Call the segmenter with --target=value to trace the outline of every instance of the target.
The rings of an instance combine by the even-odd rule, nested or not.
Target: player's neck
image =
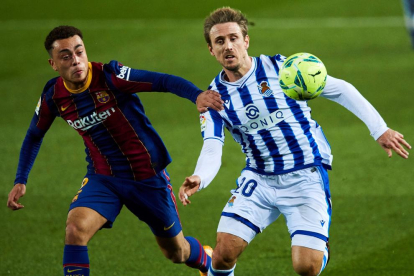
[[[235,82],[240,79],[245,75],[246,75],[249,70],[251,69],[252,63],[252,58],[249,56],[247,56],[242,65],[236,70],[231,70],[224,68],[223,69],[225,73],[224,78],[226,81],[231,82]]]

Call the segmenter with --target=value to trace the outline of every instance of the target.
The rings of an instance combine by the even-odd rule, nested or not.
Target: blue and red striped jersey
[[[171,158],[162,140],[155,130],[146,116],[139,97],[134,93],[145,91],[171,92],[194,102],[202,91],[190,82],[178,77],[166,74],[134,69],[124,66],[115,60],[107,64],[90,62],[87,82],[84,88],[79,91],[71,91],[65,84],[61,76],[50,80],[46,85],[40,99],[22,147],[15,183],[26,183],[30,171],[38,152],[44,136],[56,117],[62,117],[68,124],[72,128],[78,132],[84,140],[88,172],[134,180],[142,180],[153,176],[162,170],[171,162]]]

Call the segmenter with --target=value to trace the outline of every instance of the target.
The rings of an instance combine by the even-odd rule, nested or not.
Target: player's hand
[[[377,139],[377,141],[383,149],[387,152],[388,156],[388,157],[392,157],[392,150],[396,152],[397,154],[406,159],[407,159],[409,154],[407,150],[404,148],[411,149],[411,146],[404,140],[404,136],[400,133],[391,129],[389,129]]]
[[[8,196],[7,207],[11,209],[12,210],[18,210],[24,208],[24,206],[17,201],[26,194],[26,185],[24,184],[16,184],[11,191]]]
[[[191,201],[187,198],[189,197],[198,191],[201,181],[200,177],[196,175],[191,176],[187,177],[186,178],[179,190],[179,198],[183,205],[186,206],[186,205],[191,203]]]
[[[207,112],[208,108],[210,108],[217,111],[220,111],[224,109],[223,104],[224,103],[221,99],[221,97],[219,93],[215,91],[211,90],[207,90],[198,95],[196,102],[197,108],[200,113],[202,113]]]

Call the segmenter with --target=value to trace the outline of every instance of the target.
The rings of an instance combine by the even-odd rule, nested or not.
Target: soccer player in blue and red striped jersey
[[[174,263],[184,263],[203,272],[207,271],[211,260],[197,240],[192,237],[184,237],[182,230],[170,181],[166,168],[171,159],[164,144],[146,116],[136,92],[149,91],[170,92],[197,103],[199,111],[206,111],[207,107],[219,110],[222,102],[219,95],[212,91],[203,92],[190,82],[172,75],[133,69],[115,61],[105,64],[88,61],[81,31],[71,26],[60,26],[53,29],[46,38],[45,47],[50,56],[49,62],[51,66],[60,76],[52,79],[46,84],[22,146],[15,184],[9,195],[7,206],[14,211],[25,207],[17,201],[25,194],[27,179],[40,147],[44,136],[56,117],[62,117],[84,140],[88,165],[87,173],[78,192],[73,199],[68,212],[63,263],[64,275],[89,275],[89,262],[87,243],[98,230],[105,227],[110,228],[124,205],[141,220],[148,224],[156,238],[161,251]]]

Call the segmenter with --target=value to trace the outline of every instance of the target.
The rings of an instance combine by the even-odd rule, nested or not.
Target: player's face
[[[241,30],[239,25],[234,22],[225,23],[214,25],[210,31],[211,46],[209,44],[209,48],[211,55],[215,56],[218,62],[222,65],[224,69],[231,71],[239,71],[245,69],[250,63],[249,61],[250,59],[248,55],[247,50],[249,46],[249,38],[247,34],[244,38]],[[247,71],[251,68],[247,68]]]
[[[85,48],[82,39],[77,35],[66,39],[56,40],[53,44],[52,56],[49,62],[53,69],[59,73],[59,74],[64,80],[67,86],[71,89],[75,90],[81,88],[85,84],[87,80],[88,70],[88,60]]]

